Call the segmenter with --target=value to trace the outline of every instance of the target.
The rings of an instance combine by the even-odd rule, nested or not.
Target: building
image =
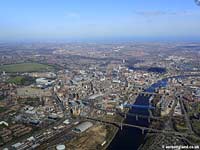
[[[56,150],[65,150],[65,145],[61,144],[56,146]]]
[[[88,129],[93,126],[93,123],[89,122],[84,122],[76,126],[73,130],[73,131],[77,133],[81,133],[87,130]]]
[[[40,85],[51,85],[54,81],[49,80],[45,78],[37,78],[36,81],[37,84]]]

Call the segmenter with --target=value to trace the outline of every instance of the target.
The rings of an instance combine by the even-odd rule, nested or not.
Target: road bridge
[[[108,124],[114,125],[120,127],[121,129],[122,130],[124,126],[128,127],[137,128],[141,130],[143,135],[145,131],[149,132],[158,133],[168,134],[172,134],[180,136],[188,136],[188,133],[182,133],[170,130],[155,129],[153,128],[147,127],[136,125],[125,123],[122,122],[124,121],[120,122],[110,121],[94,118],[88,117],[85,118],[87,119],[103,123]]]
[[[137,92],[133,91],[132,94],[139,95],[147,96],[151,96],[155,95],[153,96],[157,95],[162,96],[163,94],[153,92],[149,92],[143,91]]]
[[[99,108],[95,108],[93,109],[100,110],[106,113],[109,112],[117,114],[120,114],[118,115],[125,117],[123,118],[127,118],[127,116],[131,116],[136,118],[136,120],[139,120],[140,118],[147,119],[149,123],[151,120],[161,121],[163,121],[168,118],[169,118],[173,119],[171,118],[176,118],[176,116],[171,116],[173,115],[162,117],[150,115],[144,115],[135,113],[127,112],[123,112],[116,110],[108,110],[110,111],[103,109]]]
[[[109,111],[104,109],[98,108],[93,108],[95,109],[103,111],[106,113],[109,112],[118,114],[125,117],[123,118],[126,118],[128,116],[136,117],[136,121],[137,120],[140,118],[148,119],[149,123],[151,119],[153,120],[157,120],[162,121],[163,119],[163,117],[156,117],[151,115],[147,116],[149,115],[136,114],[136,113],[123,112],[115,110]]]
[[[124,107],[132,108],[136,108],[147,109],[155,109],[156,107],[149,105],[144,105],[130,104],[125,104]]]

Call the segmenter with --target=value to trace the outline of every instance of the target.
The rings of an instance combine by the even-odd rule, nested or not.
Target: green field
[[[29,85],[35,83],[35,79],[31,77],[27,76],[15,76],[10,78],[6,81],[9,83],[13,83],[17,85]]]
[[[3,71],[11,73],[18,72],[35,72],[39,71],[37,72],[44,71],[49,71],[53,69],[53,67],[48,65],[36,63],[22,63],[18,64],[13,64],[0,66],[0,71]]]
[[[8,80],[9,83],[13,83],[19,85],[20,83],[21,85],[23,81],[23,77],[19,76],[15,76],[17,77],[14,77]]]

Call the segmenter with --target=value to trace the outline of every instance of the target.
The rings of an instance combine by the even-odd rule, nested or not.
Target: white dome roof
[[[58,150],[65,150],[65,145],[59,144],[61,145],[57,145],[56,148]]]

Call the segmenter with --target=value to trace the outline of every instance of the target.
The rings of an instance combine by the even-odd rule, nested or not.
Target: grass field
[[[53,67],[48,65],[36,63],[22,63],[18,64],[13,64],[0,66],[0,71],[11,72],[9,73],[20,72],[34,72],[38,71],[38,72],[42,71],[46,71],[50,70],[49,71],[53,69]]]
[[[9,83],[13,83],[17,85],[29,85],[33,83],[35,83],[35,79],[31,77],[27,76],[16,76],[9,78],[7,82]]]
[[[24,77],[19,76],[15,76],[17,77],[14,77],[8,80],[9,83],[13,83],[18,85],[21,84],[22,84],[23,78]]]

